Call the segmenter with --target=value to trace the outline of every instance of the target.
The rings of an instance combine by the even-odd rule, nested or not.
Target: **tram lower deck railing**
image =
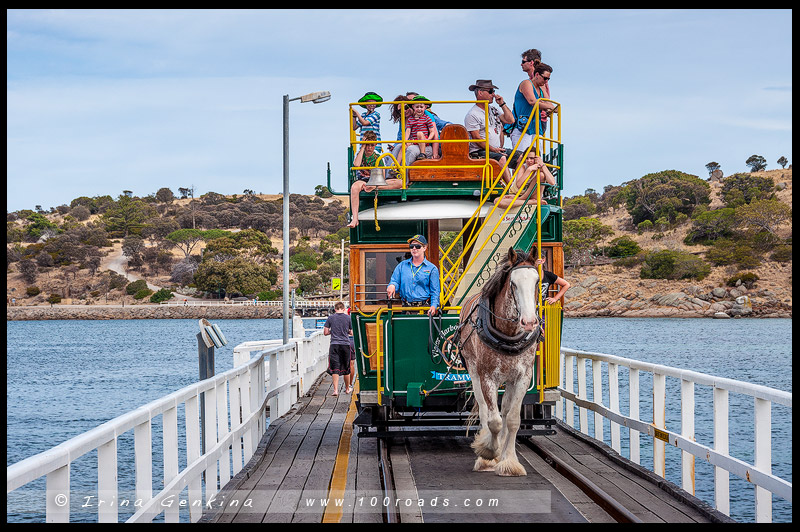
[[[286,413],[297,400],[309,390],[316,379],[327,367],[329,338],[316,330],[309,337],[292,339],[288,344],[261,349],[257,344],[237,346],[237,361],[242,364],[218,375],[183,388],[77,436],[53,448],[7,467],[7,495],[45,476],[46,492],[32,494],[45,498],[45,522],[68,522],[72,511],[86,513],[86,497],[94,497],[98,522],[118,522],[121,508],[128,506],[136,509],[127,522],[150,522],[161,514],[165,522],[197,521],[222,487],[248,463],[268,425],[266,411],[275,419]],[[70,490],[70,472],[72,463],[94,450],[97,456],[97,473],[96,490],[90,495]],[[135,494],[130,505],[120,504],[128,496],[119,490],[119,472],[135,470]],[[134,464],[118,461],[120,437],[132,430],[134,434]],[[153,471],[163,468],[163,483],[153,478]],[[159,439],[164,443],[162,452],[153,449],[153,442]],[[201,426],[205,427],[205,451],[201,452]],[[159,416],[161,429],[161,434],[154,434],[154,422]],[[179,453],[187,466],[179,471]],[[205,406],[205,419],[200,418],[200,404]],[[154,482],[164,488],[153,494]],[[184,425],[179,428],[179,418],[183,418]]]
[[[560,388],[562,399],[557,403],[556,415],[568,425],[604,443],[604,419],[609,422],[611,448],[622,455],[621,427],[628,427],[629,460],[641,464],[641,434],[652,436],[653,471],[666,479],[666,443],[681,449],[681,488],[695,495],[695,459],[700,458],[713,466],[714,500],[707,502],[726,515],[730,515],[730,473],[754,484],[755,518],[757,522],[772,522],[772,494],[792,502],[792,483],[772,473],[772,404],[789,408],[788,422],[791,423],[792,393],[768,387],[671,367],[599,353],[588,352],[561,347],[562,380]],[[753,465],[730,455],[729,393],[752,397],[754,404]],[[695,386],[710,387],[713,391],[713,445],[705,445],[695,440]],[[641,420],[639,412],[641,371],[652,375],[651,391],[653,414],[652,422]],[[627,390],[628,414],[621,413],[619,366],[628,368]],[[666,408],[680,402],[680,432],[666,429],[667,413],[674,417],[679,414]],[[680,395],[667,402],[666,377],[680,380]],[[586,361],[591,365],[591,388],[587,382]],[[594,413],[593,434],[590,434],[589,410]],[[578,412],[578,427],[574,424],[576,407]],[[735,431],[736,438],[741,438],[741,431]]]

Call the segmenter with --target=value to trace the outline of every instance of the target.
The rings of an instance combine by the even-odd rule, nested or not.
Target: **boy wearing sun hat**
[[[392,274],[390,282],[387,287],[387,296],[391,299],[398,293],[404,307],[412,307],[429,306],[428,315],[435,315],[439,306],[440,290],[439,272],[436,266],[425,258],[425,252],[427,248],[427,239],[422,235],[418,234],[408,239],[411,257],[399,263]]]
[[[354,123],[353,126],[354,130],[360,130],[360,134],[359,141],[363,141],[364,132],[371,131],[375,132],[378,141],[381,141],[380,130],[380,114],[375,110],[381,106],[382,97],[374,92],[368,92],[358,100],[361,105],[366,111],[359,115],[356,109],[352,109]],[[375,144],[377,153],[380,154],[382,151],[381,143]]]

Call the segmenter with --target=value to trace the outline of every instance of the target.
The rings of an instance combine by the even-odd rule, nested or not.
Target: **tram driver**
[[[436,314],[438,310],[440,295],[440,284],[438,268],[424,257],[427,249],[427,239],[422,235],[416,234],[408,240],[411,257],[399,263],[394,270],[387,288],[387,297],[391,299],[398,294],[404,306],[429,306],[428,315],[432,316]]]

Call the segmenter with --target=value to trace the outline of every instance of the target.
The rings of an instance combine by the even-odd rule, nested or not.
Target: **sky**
[[[706,163],[717,161],[726,175],[749,171],[745,162],[753,153],[765,157],[768,169],[780,168],[776,161],[783,155],[792,163],[792,10],[164,10],[13,10],[7,10],[7,211],[56,207],[81,196],[119,196],[124,189],[143,197],[167,186],[174,192],[194,186],[196,196],[209,192],[241,195],[246,188],[265,195],[283,192],[283,100],[326,89],[333,97],[323,104],[289,102],[290,193],[312,194],[316,185],[327,185],[327,168],[330,163],[332,190],[345,193],[349,135],[348,106],[370,90],[389,100],[412,89],[433,100],[474,100],[467,88],[478,79],[491,79],[508,103],[526,74],[520,68],[522,51],[538,48],[552,69],[551,97],[562,105],[562,137],[565,155],[563,196],[572,196],[637,179],[648,173],[673,169],[707,178]],[[445,120],[463,124],[468,104],[434,104],[433,110]],[[382,139],[394,139],[397,131],[386,106],[380,108]]]

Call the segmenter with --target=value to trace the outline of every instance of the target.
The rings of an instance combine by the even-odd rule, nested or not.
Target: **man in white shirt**
[[[514,124],[514,117],[512,111],[501,96],[494,91],[499,87],[494,86],[491,80],[476,80],[475,84],[470,86],[469,90],[474,92],[477,100],[485,100],[485,102],[480,102],[471,108],[465,117],[464,123],[471,139],[485,141],[488,130],[489,158],[497,160],[501,167],[505,166],[507,153],[503,146],[503,124]],[[477,158],[486,158],[486,142],[471,142],[470,147],[470,157]],[[507,168],[503,174],[503,179],[507,184],[511,179],[511,173]],[[488,129],[486,123],[486,111],[488,105]],[[499,108],[491,105],[493,101],[498,104]]]

